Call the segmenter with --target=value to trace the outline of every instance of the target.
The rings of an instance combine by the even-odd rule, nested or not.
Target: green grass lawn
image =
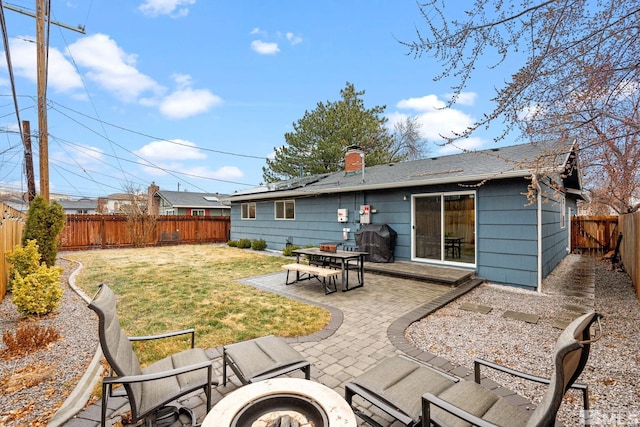
[[[76,284],[90,296],[95,293],[100,283],[105,283],[113,289],[117,296],[117,310],[121,325],[128,335],[148,335],[192,327],[196,329],[196,347],[209,348],[271,334],[282,336],[296,336],[309,334],[322,329],[330,320],[329,311],[239,283],[239,279],[280,271],[282,265],[288,262],[286,258],[253,251],[214,245],[186,245],[133,249],[100,250],[68,253],[66,258],[83,263],[84,267],[76,278]],[[185,338],[172,338],[161,344],[136,343],[135,350],[143,364],[148,364],[168,354],[185,348]]]

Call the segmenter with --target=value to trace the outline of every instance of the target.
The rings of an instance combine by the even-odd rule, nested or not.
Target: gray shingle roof
[[[224,196],[219,194],[187,192],[160,190],[155,193],[174,207],[179,208],[208,208],[231,209],[228,205],[224,204],[221,200]]]
[[[66,210],[91,210],[95,211],[97,208],[97,199],[80,199],[78,200],[59,200],[58,203]]]
[[[574,142],[566,140],[554,140],[535,144],[531,143],[434,157],[412,161],[366,167],[363,173],[347,173],[343,171],[330,174],[295,179],[258,187],[233,194],[229,197],[230,201],[283,197],[293,197],[308,194],[320,194],[383,189],[401,188],[451,183],[462,183],[475,184],[488,180],[530,176],[534,172],[559,176],[569,160],[569,156],[575,148]],[[579,178],[575,185],[579,186]]]

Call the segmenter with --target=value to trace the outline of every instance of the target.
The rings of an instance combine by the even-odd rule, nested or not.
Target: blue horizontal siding
[[[538,235],[536,206],[529,204],[526,198],[522,193],[526,192],[527,182],[523,180],[503,180],[499,181],[490,181],[478,189],[477,212],[477,270],[479,275],[493,282],[511,284],[528,288],[535,288],[537,284],[537,241]]]
[[[461,191],[457,184],[431,187],[353,193],[301,198],[296,199],[296,220],[274,220],[274,201],[262,201],[257,203],[257,218],[253,220],[240,220],[240,204],[233,204],[231,211],[231,238],[235,240],[242,238],[261,238],[266,240],[270,250],[284,250],[287,237],[291,237],[296,246],[318,245],[324,242],[343,242],[355,245],[355,232],[360,229],[358,209],[361,205],[368,204],[372,208],[371,222],[375,224],[387,224],[398,233],[395,252],[396,260],[411,260],[411,195],[438,192]],[[537,205],[528,203],[525,193],[529,182],[523,179],[489,181],[476,189],[476,232],[477,270],[479,275],[492,282],[509,284],[532,289],[537,288],[538,248]],[[550,201],[543,204],[543,277],[550,272],[564,256],[568,230],[559,228],[559,203]],[[348,223],[337,223],[337,211],[340,207],[348,209]],[[343,228],[349,228],[348,240],[343,240]]]

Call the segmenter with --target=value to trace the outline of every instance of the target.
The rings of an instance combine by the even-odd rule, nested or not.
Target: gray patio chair
[[[283,375],[300,369],[304,373],[306,380],[310,379],[310,363],[303,358],[298,352],[291,347],[281,338],[271,335],[223,346],[223,385],[226,386],[227,380],[227,366],[231,368],[243,385]]]
[[[140,337],[127,337],[120,326],[116,312],[116,299],[114,293],[108,286],[101,284],[89,307],[98,314],[99,322],[99,334],[100,344],[105,357],[110,366],[112,375],[104,377],[102,383],[102,400],[101,425],[105,427],[108,398],[112,396],[126,396],[129,402],[134,423],[143,418],[149,426],[158,418],[168,419],[177,416],[179,412],[187,412],[192,418],[192,423],[196,421],[194,415],[188,410],[177,404],[169,404],[184,395],[202,388],[205,392],[208,412],[211,407],[211,386],[215,386],[219,383],[214,379],[212,362],[202,349],[194,348],[195,331],[191,329],[152,336]],[[150,365],[145,368],[141,368],[139,361],[133,350],[131,342],[176,336],[191,334],[191,348],[165,358]],[[122,384],[124,389],[114,390],[114,385]]]
[[[345,398],[361,417],[371,425],[382,426],[377,422],[353,406],[353,398],[356,394],[407,426],[464,426],[475,425],[483,427],[492,426],[553,426],[564,394],[571,387],[582,391],[583,409],[588,410],[588,386],[574,383],[582,371],[588,359],[590,344],[598,340],[602,334],[599,319],[601,315],[591,312],[576,318],[561,334],[557,341],[554,354],[554,372],[550,380],[520,372],[479,359],[474,362],[474,381],[455,381],[445,377],[440,378],[424,372],[423,368],[413,368],[405,362],[399,363],[393,359],[387,359],[345,386]],[[487,366],[528,380],[550,385],[535,411],[527,412],[481,384],[480,366]],[[595,336],[590,335],[594,322],[598,326]]]

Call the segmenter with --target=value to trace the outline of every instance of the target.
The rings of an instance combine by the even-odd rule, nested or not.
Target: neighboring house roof
[[[411,161],[366,167],[363,172],[353,173],[338,172],[283,181],[242,191],[229,196],[229,201],[237,201],[359,191],[401,188],[452,183],[480,183],[487,180],[513,178],[530,176],[535,173],[546,173],[558,179],[562,176],[566,185],[580,194],[582,190],[577,164],[576,147],[575,141],[556,140],[544,142],[533,143],[446,155]],[[567,165],[571,168],[567,177]]]
[[[97,199],[80,199],[78,200],[59,200],[58,203],[62,206],[65,211],[72,210],[88,210],[95,211],[97,208]]]
[[[229,205],[223,204],[220,199],[224,196],[217,194],[173,191],[159,190],[154,194],[165,200],[170,205],[176,208],[200,208],[204,209],[209,208],[226,209],[230,209]]]
[[[148,197],[145,195],[136,195],[128,193],[114,193],[109,195],[101,198],[111,200],[116,200],[131,201],[136,197],[140,198],[143,197]]]

